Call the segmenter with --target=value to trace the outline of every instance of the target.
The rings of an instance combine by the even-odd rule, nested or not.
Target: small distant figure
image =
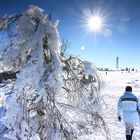
[[[123,120],[125,124],[126,136],[126,140],[132,140],[132,136],[134,131],[134,128],[136,124],[139,120],[140,105],[138,97],[135,96],[132,92],[132,87],[130,86],[126,86],[125,90],[124,95],[121,96],[118,102],[118,119],[119,121]]]
[[[107,71],[105,73],[107,76]]]

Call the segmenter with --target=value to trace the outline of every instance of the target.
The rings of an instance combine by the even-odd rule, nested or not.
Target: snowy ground
[[[117,119],[117,104],[119,97],[123,94],[125,86],[127,85],[131,85],[133,88],[133,93],[139,97],[140,99],[140,72],[127,73],[125,72],[108,72],[106,76],[105,72],[103,72],[102,71],[101,76],[104,82],[104,85],[102,90],[102,94],[105,104],[105,106],[103,110],[105,118],[104,118],[107,125],[110,131],[110,134],[112,138],[112,140],[125,140],[125,130],[123,122],[119,122]],[[103,138],[99,136],[95,138],[96,137],[91,135],[87,135],[85,136],[81,136],[81,139],[79,140],[104,140]],[[136,129],[134,133],[133,140],[140,140],[140,122],[138,125],[137,123]],[[1,88],[4,86],[0,85],[0,93],[4,92],[8,92],[8,90]],[[0,140],[5,140],[1,135],[1,131],[0,133]],[[1,105],[3,100],[1,95],[0,103]],[[0,114],[2,117],[2,108],[0,108]],[[0,122],[0,127],[2,128],[2,124]],[[3,130],[1,128],[0,130],[2,131]]]
[[[101,74],[104,81],[104,87],[102,91],[104,101],[105,101],[106,106],[104,110],[105,121],[106,121],[109,128],[111,132],[110,133],[112,137],[112,140],[125,140],[125,130],[123,122],[119,122],[117,119],[117,104],[119,97],[123,94],[125,86],[127,85],[131,85],[133,88],[133,93],[139,97],[140,99],[140,72],[127,73],[125,72],[108,72],[106,76],[105,73],[103,73]],[[140,140],[140,122],[138,125],[137,123],[136,129],[134,133],[133,140]]]

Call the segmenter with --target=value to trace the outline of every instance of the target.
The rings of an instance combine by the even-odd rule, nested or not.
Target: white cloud
[[[80,50],[81,49],[82,52],[85,48],[84,46],[81,46]]]

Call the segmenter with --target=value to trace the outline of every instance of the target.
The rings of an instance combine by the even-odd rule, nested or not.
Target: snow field
[[[101,74],[102,78],[104,81],[104,86],[102,92],[102,94],[105,104],[103,112],[104,112],[104,118],[107,124],[110,131],[111,137],[112,135],[112,140],[125,140],[125,130],[124,123],[117,120],[117,105],[119,97],[122,95],[125,89],[125,86],[129,85],[132,86],[133,90],[133,93],[140,98],[140,72],[126,73],[128,72],[113,71],[115,72],[108,72],[106,76],[104,71],[104,73],[102,72]],[[133,137],[133,140],[140,140],[140,124],[139,122],[136,126]]]

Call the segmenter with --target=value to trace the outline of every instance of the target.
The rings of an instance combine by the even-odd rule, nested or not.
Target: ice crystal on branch
[[[44,14],[43,10],[36,6],[31,6],[26,11],[21,14],[13,16],[8,16],[5,18],[1,18],[0,25],[1,32],[4,32],[8,36],[7,40],[8,44],[1,46],[5,49],[1,53],[0,69],[5,72],[16,73],[16,78],[11,91],[10,96],[7,100],[6,105],[7,110],[6,112],[6,116],[2,118],[2,123],[6,126],[8,130],[5,136],[10,139],[15,140],[21,139],[28,140],[69,140],[78,139],[79,135],[91,133],[96,133],[96,130],[100,129],[105,130],[104,125],[104,121],[100,114],[101,105],[99,92],[100,90],[100,79],[97,73],[96,67],[92,64],[81,60],[75,57],[66,58],[60,54],[61,41],[57,29],[58,21],[52,24],[48,15]]]

